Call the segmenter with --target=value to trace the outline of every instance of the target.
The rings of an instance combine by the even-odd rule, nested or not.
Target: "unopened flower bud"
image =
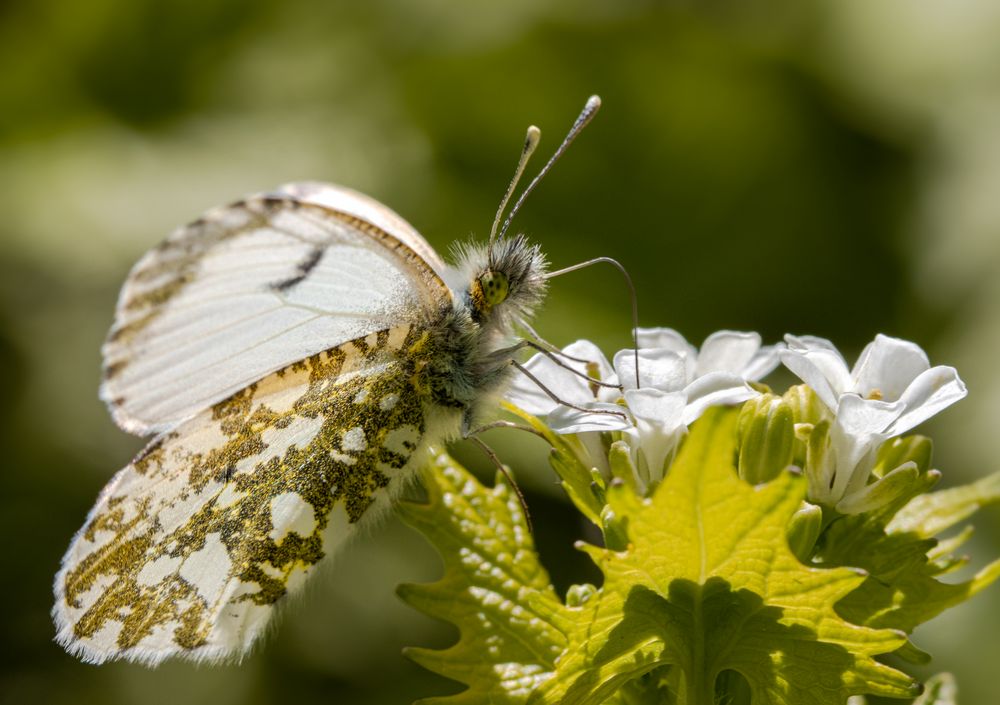
[[[829,412],[815,392],[808,385],[800,384],[789,388],[781,398],[791,409],[795,424],[805,423],[814,425],[830,417]]]
[[[585,604],[591,597],[597,593],[597,589],[594,585],[588,584],[577,584],[569,586],[566,596],[566,605],[569,607],[579,607]]]
[[[738,423],[739,445],[739,475],[750,484],[757,484],[771,480],[792,463],[795,438],[793,414],[791,407],[780,397],[768,393],[744,402]]]
[[[811,555],[822,526],[822,509],[816,505],[804,502],[802,507],[792,517],[787,528],[787,538],[790,548],[797,558],[804,563],[808,561]]]
[[[927,472],[931,466],[933,443],[929,437],[918,435],[894,438],[884,443],[879,450],[873,473],[879,477],[883,477],[896,468],[908,462],[914,462],[921,473]]]

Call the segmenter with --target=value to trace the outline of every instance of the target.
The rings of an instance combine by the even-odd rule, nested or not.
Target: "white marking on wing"
[[[407,455],[412,451],[414,446],[420,440],[420,432],[415,426],[407,424],[390,430],[386,434],[383,446],[390,451],[405,455]]]
[[[205,544],[203,548],[193,553],[185,559],[179,570],[179,575],[195,587],[199,594],[210,604],[216,600],[224,585],[228,582],[232,564],[228,553],[218,533],[210,533],[205,538]]]
[[[342,433],[341,445],[344,450],[357,452],[364,451],[368,445],[366,437],[363,429],[359,426],[350,429]]]
[[[270,538],[280,544],[289,533],[295,533],[302,537],[308,537],[316,528],[317,522],[314,510],[299,494],[292,492],[287,492],[271,498],[271,509],[273,528],[270,534]]]
[[[393,409],[398,402],[400,398],[399,394],[395,393],[391,393],[382,397],[379,402],[379,408],[385,411],[389,411]]]
[[[154,586],[159,584],[163,578],[175,572],[182,563],[181,557],[162,556],[146,564],[138,574],[137,581],[140,585],[147,586]]]

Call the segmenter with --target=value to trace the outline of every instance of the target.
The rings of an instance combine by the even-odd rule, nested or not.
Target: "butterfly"
[[[295,183],[212,210],[170,236],[136,263],[123,286],[104,353],[102,396],[117,424],[130,433],[154,436],[147,446],[107,484],[67,552],[55,580],[57,642],[88,663],[122,659],[153,665],[174,656],[200,661],[228,660],[246,654],[274,614],[326,557],[389,507],[435,443],[467,434],[507,385],[517,349],[515,329],[527,323],[544,298],[548,273],[543,253],[521,235],[506,236],[510,220],[531,189],[600,106],[597,96],[591,98],[564,142],[518,200],[498,233],[499,219],[538,140],[538,128],[530,128],[518,168],[498,211],[488,244],[460,247],[456,266],[448,266],[411,225],[381,203],[349,189],[322,183]]]

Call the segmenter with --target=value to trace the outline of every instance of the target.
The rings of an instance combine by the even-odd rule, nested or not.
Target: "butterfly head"
[[[472,319],[483,327],[495,327],[507,332],[514,322],[528,319],[545,297],[547,262],[539,247],[529,243],[523,235],[496,239],[491,249],[477,244],[468,244],[459,249],[457,256],[465,298]]]
[[[473,244],[462,247],[457,253],[459,264],[457,270],[463,278],[457,284],[465,288],[465,301],[472,319],[481,326],[506,334],[510,332],[513,324],[528,319],[545,296],[547,263],[538,246],[530,244],[523,235],[507,236],[508,228],[526,198],[599,109],[601,102],[598,96],[591,96],[566,137],[546,164],[522,193],[503,220],[503,215],[524,170],[540,139],[540,130],[532,125],[528,129],[514,175],[499,206],[485,247]]]

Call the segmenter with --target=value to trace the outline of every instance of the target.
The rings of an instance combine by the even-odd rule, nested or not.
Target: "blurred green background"
[[[400,212],[443,251],[456,239],[486,233],[529,123],[543,128],[542,155],[553,149],[589,94],[600,93],[605,109],[523,209],[517,226],[542,244],[556,267],[605,254],[622,260],[637,283],[642,324],[675,326],[696,343],[716,328],[755,329],[772,341],[788,331],[829,336],[851,357],[879,331],[920,341],[937,362],[957,365],[971,395],[930,427],[947,485],[974,479],[1000,466],[1000,378],[995,365],[1000,335],[1000,5],[989,0],[683,1],[512,0],[323,2],[319,0],[90,0],[83,4],[41,1],[0,3],[0,356],[3,467],[0,532],[3,541],[0,703],[405,703],[417,696],[455,691],[456,685],[426,674],[399,654],[404,644],[446,645],[452,630],[402,606],[392,593],[398,582],[432,580],[441,568],[431,548],[395,519],[351,547],[284,617],[279,630],[239,667],[83,665],[52,643],[51,580],[63,551],[105,481],[141,444],[114,427],[97,397],[99,346],[111,320],[118,287],[132,262],[174,227],[214,205],[291,180],[326,179],[367,192]],[[917,644],[937,656],[924,672],[956,671],[965,703],[996,702],[1000,597],[997,586],[916,633]],[[629,302],[617,274],[596,268],[558,279],[536,327],[557,344],[588,336],[612,351],[628,344]],[[561,498],[537,446],[499,433],[490,439],[526,486],[543,555],[559,588],[595,575],[570,543],[585,531]],[[978,518],[974,565],[1000,553],[1000,517],[995,509]],[[478,454],[458,446],[460,457],[488,471]]]

